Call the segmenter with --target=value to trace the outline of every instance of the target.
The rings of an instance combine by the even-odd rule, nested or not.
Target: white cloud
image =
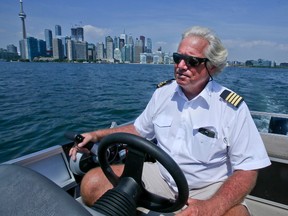
[[[229,59],[235,60],[240,60],[244,61],[249,59],[258,59],[260,58],[268,60],[275,60],[279,62],[286,62],[287,60],[288,48],[288,44],[282,43],[277,43],[276,41],[264,40],[243,40],[239,39],[235,40],[230,39],[228,40],[223,40],[223,44],[225,45],[228,50],[229,54]]]
[[[113,31],[110,30],[110,29],[96,27],[91,25],[85,25],[83,26],[84,30],[84,36],[86,41],[96,41],[100,42],[99,38],[104,39],[102,38],[106,36]]]
[[[85,31],[85,33],[87,33],[93,35],[99,36],[103,36],[108,33],[112,31],[109,29],[107,29],[103,28],[105,29],[100,28],[90,25],[84,25],[83,27]]]
[[[155,43],[160,46],[164,46],[168,43],[164,41],[159,41]]]
[[[281,50],[286,51],[288,51],[288,44],[278,44],[278,48]]]
[[[263,40],[254,40],[250,41],[240,40],[232,40],[227,39],[229,40],[223,40],[224,46],[225,44],[227,48],[248,48],[248,49],[260,47],[265,48],[263,47],[276,49],[280,50],[284,50],[288,51],[288,44],[282,44],[271,41]]]

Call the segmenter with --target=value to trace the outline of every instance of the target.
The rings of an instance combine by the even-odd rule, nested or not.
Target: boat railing
[[[251,115],[254,116],[261,116],[270,117],[274,117],[287,118],[288,120],[288,114],[278,113],[265,112],[255,111],[251,111]]]

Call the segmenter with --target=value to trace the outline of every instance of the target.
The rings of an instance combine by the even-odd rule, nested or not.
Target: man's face
[[[177,83],[181,86],[184,91],[184,93],[188,91],[189,92],[195,89],[204,88],[209,79],[209,75],[205,66],[205,62],[202,62],[195,66],[191,66],[182,59],[179,63],[174,65],[174,73]],[[207,58],[204,54],[205,49],[208,45],[208,41],[200,37],[195,36],[191,36],[184,39],[180,42],[177,53],[188,56],[193,56],[199,58]]]

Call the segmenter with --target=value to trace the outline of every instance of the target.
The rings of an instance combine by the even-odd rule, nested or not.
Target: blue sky
[[[182,33],[187,28],[194,25],[206,26],[213,29],[221,39],[229,52],[228,60],[238,60],[243,61],[252,59],[256,60],[260,58],[279,62],[288,62],[288,0],[282,0],[176,0],[120,0],[45,0],[24,0],[24,11],[27,15],[26,22],[26,30],[28,35],[44,40],[44,29],[51,29],[54,36],[55,24],[62,25],[62,35],[70,36],[71,27],[80,26],[84,27],[84,39],[90,43],[104,42],[104,36],[118,36],[125,31],[127,35],[131,35],[135,38],[143,35],[152,39],[154,51],[161,45],[163,51],[172,52],[176,50]],[[5,48],[9,44],[17,45],[22,35],[21,22],[18,16],[20,9],[19,0],[0,0],[0,48]]]

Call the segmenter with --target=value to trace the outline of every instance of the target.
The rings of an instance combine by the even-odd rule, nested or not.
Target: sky
[[[204,26],[212,29],[219,37],[228,51],[228,61],[240,61],[264,59],[274,61],[278,64],[282,62],[288,62],[288,0],[176,0],[83,0],[23,0],[27,35],[44,40],[44,29],[51,29],[55,35],[55,25],[62,26],[62,36],[70,36],[71,28],[79,26],[84,27],[84,39],[90,43],[104,42],[105,36],[118,36],[122,33],[133,36],[134,40],[142,35],[151,38],[154,51],[161,46],[164,52],[176,52],[183,31],[192,26]],[[19,42],[22,38],[22,25],[18,14],[20,10],[19,0],[0,0],[0,48],[6,48],[9,43],[19,47]]]

